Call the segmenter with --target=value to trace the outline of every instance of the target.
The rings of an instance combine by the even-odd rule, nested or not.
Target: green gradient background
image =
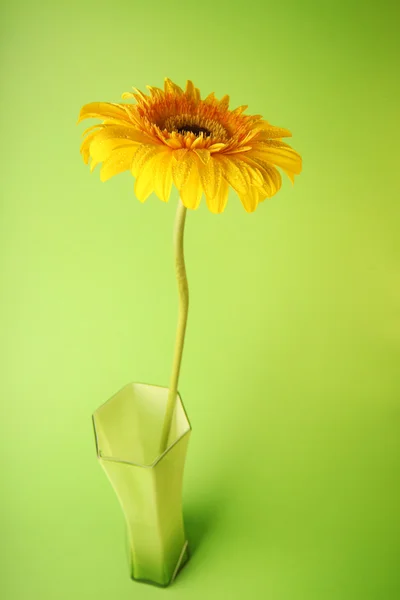
[[[1,269],[0,522],[0,596],[6,600],[210,599],[333,600],[397,600],[400,595],[399,567],[400,261],[398,182],[399,149],[398,10],[393,2],[223,2],[71,2],[63,4],[25,1],[1,5],[1,183],[0,262]],[[180,388],[193,428],[185,474],[184,509],[193,557],[172,588],[163,590],[130,582],[125,554],[123,517],[112,489],[96,461],[90,413],[130,380],[168,386],[175,330],[177,301],[171,240],[177,192],[166,205],[152,195],[143,206],[133,196],[133,179],[127,172],[103,184],[83,163],[78,151],[82,127],[74,126],[81,105],[94,100],[115,101],[130,87],[161,86],[166,75],[182,86],[188,77],[205,93],[230,94],[232,109],[240,104],[293,132],[292,144],[304,157],[304,169],[293,188],[287,178],[280,193],[248,215],[233,192],[224,215],[212,215],[204,205],[187,216],[186,247],[191,303]]]

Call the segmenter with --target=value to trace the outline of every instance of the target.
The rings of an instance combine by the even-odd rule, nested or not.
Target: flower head
[[[87,118],[99,118],[103,122],[84,131],[85,138],[80,149],[84,160],[92,169],[101,162],[100,179],[104,181],[121,172],[129,170],[135,178],[134,192],[143,203],[153,191],[165,203],[170,197],[172,183],[178,189],[183,204],[190,209],[197,209],[204,193],[209,210],[220,214],[225,209],[230,185],[236,191],[246,211],[253,212],[261,201],[272,196],[281,188],[281,177],[276,167],[280,167],[293,182],[295,176],[301,172],[301,156],[280,138],[292,136],[289,131],[272,125],[260,115],[243,115],[248,106],[240,106],[234,110],[229,110],[229,97],[225,96],[218,101],[213,92],[201,100],[199,89],[189,80],[184,90],[167,78],[163,89],[148,86],[149,96],[134,88],[136,93],[126,92],[121,98],[136,100],[136,104],[95,102],[82,107],[78,122]]]

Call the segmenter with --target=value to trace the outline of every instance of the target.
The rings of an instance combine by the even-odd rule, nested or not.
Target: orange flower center
[[[228,133],[222,124],[214,120],[198,114],[182,113],[184,114],[177,114],[167,117],[162,127],[170,133],[174,131],[179,133],[185,136],[188,133],[192,133],[197,137],[201,136],[206,137],[216,138],[220,141],[227,141],[229,137]]]
[[[202,133],[206,136],[210,136],[211,132],[207,129],[196,125],[184,125],[177,131],[184,136],[187,132],[191,132],[197,136]]]

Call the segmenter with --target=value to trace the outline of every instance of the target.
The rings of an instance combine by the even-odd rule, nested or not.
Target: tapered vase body
[[[129,383],[92,414],[96,441],[97,456],[115,491],[125,516],[129,546],[129,557],[131,577],[136,580],[147,582],[162,586],[169,586],[188,559],[189,555],[182,510],[182,488],[184,467],[191,427],[181,399],[178,393],[166,450],[160,452],[162,428],[168,395],[168,388],[136,383]]]

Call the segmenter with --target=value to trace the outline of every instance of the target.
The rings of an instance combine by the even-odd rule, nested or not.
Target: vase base
[[[135,578],[132,573],[131,579],[134,581],[140,583],[148,584],[152,585],[156,587],[163,588],[169,587],[174,581],[177,575],[185,565],[188,561],[190,556],[189,552],[188,541],[186,541],[183,547],[179,558],[171,579],[169,582],[164,584],[142,578]]]

